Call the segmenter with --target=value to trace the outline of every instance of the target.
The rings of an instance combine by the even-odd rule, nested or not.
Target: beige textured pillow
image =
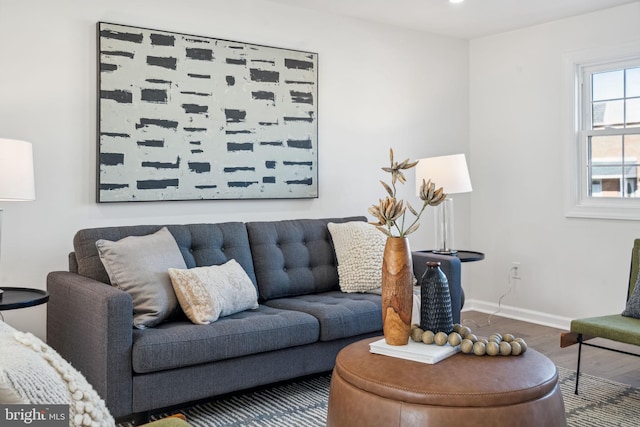
[[[108,274],[112,285],[130,294],[133,300],[133,323],[136,328],[142,329],[155,326],[163,321],[177,310],[178,303],[167,272],[168,268],[186,268],[185,261],[173,236],[165,226],[154,234],[143,236],[130,236],[115,242],[101,239],[96,244],[101,260]]]
[[[171,281],[181,307],[189,319],[196,324],[208,324],[222,317],[249,309],[258,308],[257,293],[253,283],[244,270],[233,258],[225,264],[205,267],[198,267],[190,269],[178,269],[172,268],[168,270]]]
[[[329,223],[328,228],[332,238],[338,263],[339,284],[342,291],[350,293],[359,292],[370,292],[381,287],[382,277],[382,265],[386,236],[373,225],[360,221],[341,223]]]

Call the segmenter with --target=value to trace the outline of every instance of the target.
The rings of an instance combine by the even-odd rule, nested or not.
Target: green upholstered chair
[[[575,394],[578,394],[578,384],[579,380],[582,345],[589,346],[636,356],[640,356],[637,354],[587,342],[587,340],[596,337],[618,342],[640,346],[640,319],[622,316],[621,314],[615,314],[588,318],[572,320],[571,323],[569,337],[565,336],[561,341],[563,347],[576,342],[579,344],[576,378]],[[640,267],[640,239],[635,239],[632,251],[631,265],[627,297],[627,301],[631,297],[638,278]],[[575,337],[575,341],[571,341],[571,336]]]

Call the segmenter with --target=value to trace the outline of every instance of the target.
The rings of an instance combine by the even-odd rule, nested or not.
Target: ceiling
[[[638,1],[640,0],[467,0],[459,4],[452,4],[447,0],[270,0],[277,3],[306,8],[328,13],[347,16],[456,38],[471,39],[552,21]]]

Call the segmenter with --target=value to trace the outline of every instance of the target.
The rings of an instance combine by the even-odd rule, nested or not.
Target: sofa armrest
[[[440,267],[447,279],[451,296],[453,323],[460,323],[460,312],[464,303],[464,293],[461,284],[461,264],[460,259],[454,256],[439,254],[428,251],[416,251],[412,253],[414,274],[417,279],[419,285],[422,276],[427,268],[427,262],[432,261],[440,262]]]
[[[133,310],[131,297],[126,293],[114,287],[74,273],[58,271],[49,273],[47,277],[47,289],[50,295],[47,311],[47,342],[85,376],[103,399],[114,417],[126,416],[132,413],[132,318]]]

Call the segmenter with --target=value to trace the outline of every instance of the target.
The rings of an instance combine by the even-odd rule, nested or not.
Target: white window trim
[[[624,220],[640,220],[640,199],[593,198],[588,196],[588,189],[586,185],[586,170],[580,164],[586,164],[587,158],[587,152],[581,140],[581,122],[583,118],[579,117],[580,105],[582,98],[580,83],[583,69],[603,63],[618,62],[640,57],[640,41],[611,47],[606,47],[565,54],[563,58],[564,78],[564,88],[563,92],[566,103],[563,121],[566,125],[566,133],[563,139],[566,143],[565,148],[566,181],[565,214],[568,217]]]

